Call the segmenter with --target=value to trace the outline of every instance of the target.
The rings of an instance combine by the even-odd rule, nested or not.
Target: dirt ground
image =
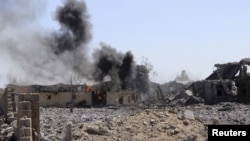
[[[64,139],[66,135],[65,130],[68,123],[72,124],[72,132],[73,140],[78,141],[167,141],[207,141],[207,124],[235,124],[239,125],[242,124],[250,125],[250,121],[249,117],[250,113],[250,104],[242,104],[230,102],[226,102],[213,105],[198,104],[187,106],[178,106],[162,108],[147,107],[142,108],[134,107],[125,107],[111,108],[107,107],[99,108],[74,108],[73,113],[69,112],[69,108],[55,108],[51,107],[47,108],[40,108],[40,117],[41,141],[47,141],[56,140],[60,141]]]
[[[174,110],[168,108],[164,110],[162,108],[161,110],[147,109],[136,113],[132,113],[122,117],[118,118],[114,118],[108,121],[102,120],[98,120],[93,122],[85,123],[82,129],[73,131],[73,136],[74,140],[83,140],[90,141],[88,140],[101,141],[167,141],[165,140],[174,141],[203,141],[207,139],[207,133],[206,128],[202,122],[198,120],[194,119],[187,119],[179,116]]]

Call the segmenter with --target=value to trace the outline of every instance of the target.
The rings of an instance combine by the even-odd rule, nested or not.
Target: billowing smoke
[[[123,83],[123,88],[125,84],[126,83],[127,83],[131,81],[135,76],[135,64],[133,58],[134,58],[132,53],[130,52],[126,52],[122,61],[122,64],[119,68],[119,76]]]
[[[138,92],[143,93],[143,94],[148,93],[149,89],[149,79],[148,72],[149,74],[148,69],[145,65],[137,65],[136,68],[136,77],[134,83],[135,81],[135,86]]]
[[[131,90],[135,91],[140,94],[145,94],[149,92],[149,72],[148,68],[144,65],[136,65],[134,59],[133,54],[129,51],[125,53],[119,52],[114,48],[108,45],[102,43],[101,45],[101,49],[96,49],[93,55],[94,60],[95,58],[94,65],[94,76],[95,80],[100,81],[104,81],[108,77],[112,83],[113,90],[122,89],[127,90]]]
[[[91,25],[89,21],[89,16],[87,12],[87,8],[84,1],[76,0],[65,0],[62,6],[58,7],[54,16],[61,28],[57,31],[49,31],[36,24],[46,7],[44,0],[31,0],[28,2],[25,0],[9,0],[11,1],[0,0],[0,44],[1,50],[0,55],[5,57],[6,62],[0,62],[2,66],[10,69],[12,74],[9,74],[10,78],[19,84],[23,85],[32,84],[46,84],[65,83],[65,77],[66,77],[72,74],[77,75],[87,80],[93,80],[101,82],[108,78],[112,83],[113,90],[124,89],[136,90],[141,93],[147,93],[148,89],[148,71],[146,67],[142,65],[136,65],[134,59],[133,54],[129,51],[125,53],[120,52],[108,45],[102,43],[100,49],[96,49],[93,54],[93,61],[92,63],[88,56],[88,44],[91,38]]]
[[[60,25],[60,31],[49,31],[37,24],[37,22],[46,8],[46,3],[42,0],[32,0],[28,2],[25,0],[9,0],[11,1],[0,0],[1,3],[0,8],[0,37],[1,57],[5,57],[6,62],[1,63],[5,66],[7,71],[11,70],[13,76],[17,77],[17,82],[23,85],[28,84],[52,84],[61,82],[65,84],[65,78],[67,75],[76,74],[84,78],[90,78],[89,73],[92,69],[88,59],[87,43],[91,40],[89,17],[87,13],[87,9],[84,1],[70,0],[64,1],[63,6],[58,7],[54,16]]]
[[[69,0],[70,1],[65,1],[65,2],[64,6],[60,7],[58,7],[56,15],[56,21],[57,19],[61,26],[61,31],[56,33],[54,37],[53,36],[54,40],[52,47],[55,54],[61,54],[65,52],[66,51],[73,51],[80,47],[84,44],[88,43],[91,37],[90,30],[90,24],[88,20],[89,17],[87,13],[87,9],[85,4],[83,1],[79,1]]]
[[[86,5],[83,1],[70,0],[66,1],[62,7],[58,7],[57,9],[56,16],[56,20],[60,23],[61,27],[61,30],[53,34],[52,38],[49,39],[52,39],[49,46],[52,48],[53,52],[57,57],[59,59],[69,68],[72,69],[73,72],[78,74],[83,77],[88,77],[88,75],[91,69],[91,66],[88,59],[87,54],[87,44],[90,40],[91,38],[90,27],[91,25],[89,21],[89,16],[87,13],[87,9]]]
[[[120,88],[125,89],[126,84],[132,81],[135,77],[135,64],[133,58],[133,56],[131,52],[123,53],[119,52],[114,48],[108,45],[102,43],[101,45],[101,49],[98,49],[94,51],[93,57],[95,60],[94,64],[95,68],[94,77],[97,81],[103,81],[106,77],[110,77],[111,81],[116,84],[113,84],[116,86],[120,86]],[[118,83],[122,83],[121,84],[117,84]]]

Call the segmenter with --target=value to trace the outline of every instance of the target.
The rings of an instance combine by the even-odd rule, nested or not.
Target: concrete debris
[[[196,141],[197,139],[197,135],[192,134],[187,136],[186,137],[184,140],[185,141]]]
[[[104,135],[106,135],[110,132],[107,130],[108,129],[100,126],[87,126],[85,132],[87,132],[89,134]]]
[[[1,141],[5,141],[6,140],[7,141],[14,140],[14,128],[10,125],[6,124],[2,124],[0,128],[0,139]]]
[[[250,120],[248,117],[250,113],[249,104],[243,104],[244,102],[248,103],[250,100],[250,91],[248,86],[250,78],[250,73],[246,72],[247,67],[250,63],[250,60],[243,60],[237,63],[216,64],[217,70],[212,73],[206,80],[195,82],[189,85],[186,79],[178,78],[179,81],[173,81],[168,85],[172,87],[167,90],[162,89],[160,85],[156,85],[155,94],[159,103],[153,103],[149,102],[146,106],[142,101],[140,104],[134,102],[133,93],[120,93],[115,97],[112,98],[116,92],[110,93],[89,91],[89,87],[79,85],[79,91],[83,92],[89,92],[89,98],[100,99],[88,104],[90,105],[101,104],[102,108],[64,108],[40,107],[40,102],[45,102],[39,100],[40,94],[19,94],[18,99],[18,103],[15,103],[16,93],[5,94],[2,99],[3,105],[4,117],[0,112],[0,140],[15,140],[14,132],[18,131],[19,139],[26,138],[30,140],[39,140],[43,141],[58,140],[70,141],[77,140],[96,140],[100,141],[104,140],[117,141],[130,140],[139,141],[150,140],[154,141],[167,140],[182,140],[186,141],[207,140],[207,131],[206,125],[211,124],[217,125],[222,124],[249,124]],[[56,93],[61,92],[70,91],[70,86],[67,90],[62,87],[33,86],[32,91],[46,92],[46,100],[50,101],[60,94]],[[103,106],[111,103],[114,108]],[[52,95],[47,96],[47,92],[56,92]],[[81,101],[84,106],[87,101]],[[116,106],[124,103],[124,107],[120,106]],[[10,92],[7,88],[5,92]],[[68,111],[72,109],[74,113]],[[170,93],[168,96],[166,92]]]
[[[215,104],[221,102],[238,102],[249,103],[250,101],[250,90],[248,86],[248,85],[250,81],[250,75],[249,70],[247,70],[250,64],[250,58],[246,58],[239,61],[240,62],[236,62],[221,64],[215,64],[216,70],[209,76],[204,80],[194,82],[185,89],[187,90],[191,90],[194,95],[195,96],[202,97],[204,100],[206,104]]]
[[[248,86],[250,82],[250,71],[248,70],[250,63],[250,58],[246,58],[239,61],[240,62],[236,62],[221,64],[215,64],[215,69],[212,74],[208,76],[205,80],[201,80],[193,82],[189,81],[182,81],[174,80],[176,81],[171,81],[160,86],[165,96],[164,100],[166,105],[167,104],[174,106],[180,106],[178,105],[185,106],[195,104],[203,103],[208,104],[216,104],[220,102],[231,102],[250,103],[250,90]]]
[[[193,120],[195,119],[193,112],[194,111],[189,110],[185,110],[183,115],[184,117],[184,119]]]
[[[212,117],[212,124],[217,125],[221,124],[220,123],[220,119],[218,117],[214,117],[213,119]]]
[[[66,128],[65,135],[66,133],[65,139],[63,140],[67,141],[71,141],[72,139],[72,123],[68,122],[70,123],[67,123]]]
[[[183,135],[192,133],[196,133],[198,137],[201,141],[204,137],[199,133],[203,128],[202,132],[206,133],[204,126],[201,122],[197,122],[196,120],[188,121],[189,125],[187,126],[183,124],[183,121],[178,119],[178,113],[171,113],[168,108],[164,110],[162,109],[157,110],[153,109],[133,109],[124,107],[119,109],[98,108],[84,109],[74,109],[75,115],[70,115],[69,109],[59,108],[41,108],[41,129],[42,137],[43,141],[46,141],[65,136],[65,133],[60,133],[56,132],[56,129],[64,128],[65,125],[59,124],[57,123],[66,123],[69,121],[75,120],[75,123],[72,122],[72,140],[84,140],[88,141],[95,140],[102,141],[109,140],[111,141],[122,140],[120,141],[127,140],[143,141],[148,139],[153,141],[162,140],[178,140],[183,139]],[[78,116],[83,114],[87,116],[88,114],[90,120],[86,120]],[[50,123],[52,128],[44,128],[44,123]],[[50,117],[54,120],[49,122]],[[78,126],[85,124],[81,128]],[[60,115],[56,114],[60,112]]]

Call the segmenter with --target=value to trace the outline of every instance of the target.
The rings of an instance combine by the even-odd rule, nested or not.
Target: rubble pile
[[[66,108],[40,108],[41,116],[40,114],[41,141],[58,140],[62,140],[66,138],[67,132],[66,127],[72,124],[72,140],[89,141],[95,140],[102,141],[121,141],[125,140],[142,141],[150,140],[154,141],[171,140],[198,141],[207,139],[207,124],[250,124],[250,105],[231,102],[226,102],[213,105],[197,104],[186,106],[169,106],[164,109],[163,108],[157,109],[153,107],[146,109],[131,107],[110,108],[106,107],[102,108],[74,108],[72,113],[70,113],[70,109]]]
[[[204,140],[206,137],[206,132],[205,127],[202,122],[198,121],[195,119],[182,119],[178,118],[178,113],[176,113],[176,110],[170,108],[162,109],[133,109],[124,107],[117,109],[100,108],[82,109],[74,109],[74,113],[72,115],[69,111],[69,109],[59,108],[40,108],[41,114],[40,120],[41,126],[41,141],[58,140],[63,140],[66,136],[66,129],[67,123],[72,122],[72,140],[85,140],[87,141],[92,140],[99,140],[97,141],[108,140],[112,141],[121,140],[167,140],[189,140],[189,138],[194,138],[198,140]]]
[[[2,125],[1,123],[0,130],[0,140],[3,141],[9,141],[14,139],[14,134],[13,136],[14,132],[14,127],[13,129],[12,125],[7,124],[3,123]]]
[[[83,124],[91,122],[100,121],[104,121],[125,116],[130,109],[125,107],[120,109],[102,108],[73,108],[73,113],[70,113],[70,109],[68,108],[51,108],[53,107],[44,108],[40,107],[40,127],[41,141],[62,140],[65,136],[65,132],[66,124],[70,122],[71,124],[72,122],[72,130],[74,131],[78,131],[83,128]]]
[[[111,120],[106,121],[100,120],[94,122],[88,123],[84,123],[83,129],[73,132],[73,136],[77,140],[87,140],[110,141],[121,141],[125,140],[138,141],[150,140],[154,141],[169,140],[184,140],[191,141],[190,138],[194,140],[205,140],[207,131],[206,131],[205,127],[202,122],[200,122],[195,119],[185,118],[179,120],[178,115],[174,110],[170,109],[162,110],[147,109],[137,113],[133,113],[120,118],[114,118]],[[82,134],[84,136],[78,136]]]
[[[250,123],[250,118],[249,120],[250,112],[250,105],[248,104],[241,104],[234,102],[222,102],[224,103],[219,103],[215,105],[195,104],[197,105],[178,107],[179,112],[180,111],[189,110],[193,111],[195,118],[201,121],[205,124],[214,124],[215,120],[217,122],[219,122],[219,124],[223,124],[244,125],[249,125]]]

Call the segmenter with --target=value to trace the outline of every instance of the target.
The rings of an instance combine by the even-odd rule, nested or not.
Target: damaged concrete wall
[[[23,94],[18,94],[18,103],[17,118],[17,122],[16,135],[18,140],[37,141],[39,140],[40,128],[40,117],[39,106],[40,108],[39,101],[39,94],[21,93]],[[33,128],[35,132],[33,134]]]
[[[120,91],[122,92],[108,92],[107,95],[107,103],[105,104],[110,105],[125,105],[134,104],[135,102],[135,94],[131,92],[124,92]]]
[[[39,99],[39,94],[35,93],[20,93],[18,94],[13,92],[13,89],[7,88],[6,88],[4,93],[3,96],[2,102],[4,109],[4,114],[6,121],[6,123],[15,123],[17,124],[13,124],[14,128],[14,134],[17,140],[24,141],[39,141],[40,129],[40,117],[39,106],[40,108]]]
[[[8,89],[9,88],[12,89],[14,93],[27,93],[38,92],[39,90],[40,100],[40,106],[44,106],[46,107],[51,106],[55,106],[64,107],[72,103],[72,98],[74,99],[73,101],[74,105],[78,105],[80,103],[81,107],[83,103],[87,106],[98,105],[103,106],[108,105],[133,104],[135,100],[134,96],[136,95],[131,92],[123,91],[114,92],[110,91],[109,92],[103,91],[98,91],[92,87],[88,86],[77,86],[77,88],[74,96],[73,96],[70,88],[74,88],[72,86],[66,85],[62,85],[42,86],[38,85],[22,86],[9,85]],[[97,101],[103,93],[105,96],[101,98],[105,98],[104,102]],[[98,94],[96,98],[93,98],[93,94]],[[80,88],[82,89],[77,89]]]
[[[238,93],[239,93],[237,97],[237,100],[240,102],[250,103],[250,78],[248,78],[246,79],[241,81],[239,84],[241,87],[238,88]]]
[[[131,93],[127,92],[129,93],[125,93],[121,94],[123,95],[123,105],[126,105],[135,104],[135,94],[133,93]]]
[[[72,97],[72,93],[70,92],[60,92],[56,93],[42,92],[44,93],[40,93],[40,102],[41,106],[64,106],[69,103],[71,102]],[[79,103],[79,102],[86,101],[86,105],[91,105],[92,103],[92,96],[91,92],[76,92],[74,100],[74,103],[75,105]]]
[[[118,107],[119,103],[119,98],[121,94],[120,92],[108,92],[106,95],[106,105],[117,105]]]

